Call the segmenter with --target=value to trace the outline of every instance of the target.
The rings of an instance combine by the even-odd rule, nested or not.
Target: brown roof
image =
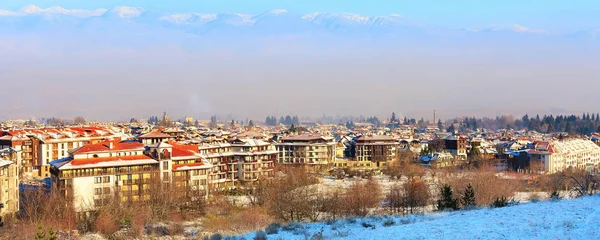
[[[370,136],[364,135],[357,138],[357,141],[396,141],[395,139],[389,136],[385,135],[374,135]]]
[[[146,134],[142,135],[138,137],[139,139],[150,138],[169,138],[170,136],[162,132],[157,131],[153,131]]]
[[[316,134],[302,134],[304,135],[299,135],[283,137],[281,140],[284,141],[304,141],[317,140],[321,140],[324,138],[320,135]]]

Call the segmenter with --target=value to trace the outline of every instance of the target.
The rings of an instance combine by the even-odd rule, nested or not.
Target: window
[[[163,175],[163,179],[164,181],[168,181],[169,179],[169,173],[168,172],[164,172]]]
[[[101,183],[101,179],[102,181],[101,177],[95,177],[94,179],[95,181],[93,182],[97,183]]]
[[[101,195],[102,193],[102,188],[95,188],[94,190],[94,194],[97,195]]]
[[[103,190],[103,194],[110,194],[110,187],[105,187]]]
[[[165,161],[163,163],[163,170],[168,170],[168,163],[169,162]]]
[[[198,186],[199,184],[199,180],[194,180],[192,184],[194,186]]]
[[[103,183],[109,183],[110,181],[110,177],[109,176],[105,176],[104,178],[103,176]]]

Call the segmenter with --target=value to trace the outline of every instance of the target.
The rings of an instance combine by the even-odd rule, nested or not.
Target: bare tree
[[[566,187],[570,187],[572,192],[574,192],[579,196],[592,195],[599,191],[600,185],[600,177],[597,176],[588,171],[581,169],[568,169],[558,174],[566,184]]]
[[[422,211],[422,208],[428,205],[430,199],[430,195],[428,185],[423,181],[415,179],[412,179],[404,184],[404,192],[405,212],[412,214],[418,212]]]
[[[269,197],[265,199],[266,207],[272,215],[284,221],[301,221],[308,218],[315,218],[315,212],[322,207],[314,205],[324,202],[314,198],[318,195],[317,189],[313,186],[309,186],[315,182],[315,179],[307,174],[303,169],[296,169],[293,168],[284,170],[285,177],[277,178],[269,182],[265,193]]]
[[[73,124],[76,125],[84,125],[88,122],[87,121],[84,117],[80,116],[73,118]]]
[[[375,180],[371,179],[366,182],[361,183],[357,182],[353,183],[349,188],[346,193],[344,200],[347,215],[361,216],[365,216],[370,213],[372,208],[378,207],[382,197],[381,189],[379,183]]]

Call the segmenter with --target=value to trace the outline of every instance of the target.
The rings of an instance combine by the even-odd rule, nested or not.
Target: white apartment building
[[[280,164],[299,164],[314,167],[328,166],[334,164],[336,157],[336,141],[331,137],[327,137],[319,135],[306,134],[304,135],[299,135],[284,137],[280,139],[280,142],[275,144],[275,146],[278,152],[277,162]]]
[[[535,149],[529,152],[532,161],[541,161],[544,165],[545,171],[549,173],[556,173],[571,167],[576,168],[589,170],[598,169],[600,162],[600,147],[590,140],[578,139],[567,139],[565,140],[556,140],[549,142],[539,142],[535,144]]]

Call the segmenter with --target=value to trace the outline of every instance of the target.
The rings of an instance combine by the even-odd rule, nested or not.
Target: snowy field
[[[329,223],[318,223],[298,224],[294,227],[279,228],[277,234],[268,235],[268,239],[600,239],[600,195],[569,200],[555,201],[542,201],[535,203],[525,203],[515,206],[495,209],[483,208],[478,210],[450,212],[428,215],[401,217],[369,217],[362,219],[350,219]],[[250,233],[240,236],[246,239],[254,239],[256,233]]]

